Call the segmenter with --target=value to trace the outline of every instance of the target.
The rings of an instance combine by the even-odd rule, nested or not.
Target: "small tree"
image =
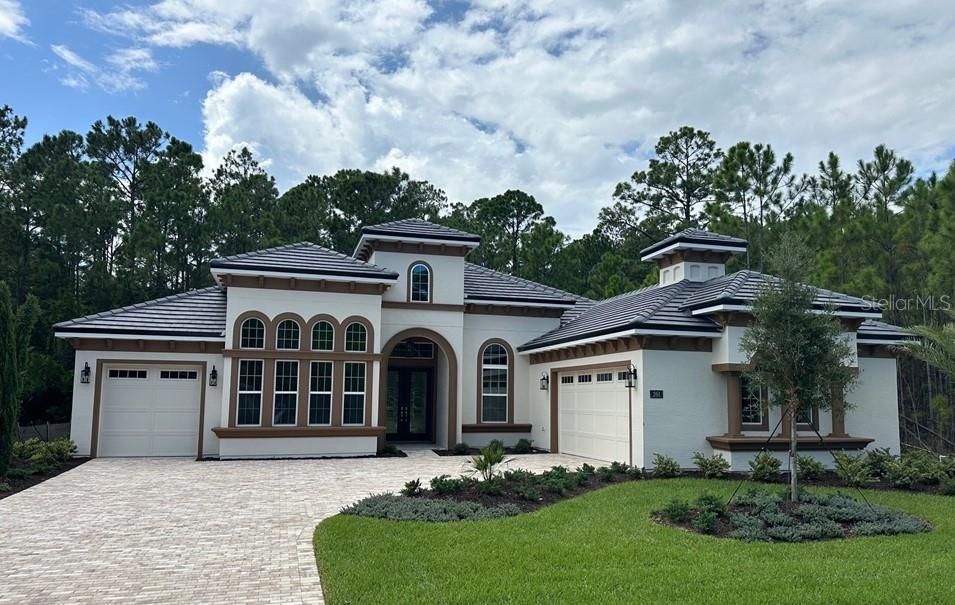
[[[38,304],[36,298],[30,295],[24,304],[14,311],[10,290],[5,282],[0,282],[0,477],[5,476],[11,460],[13,445],[16,438],[21,404],[23,377],[32,330],[38,315]]]
[[[802,283],[812,268],[811,256],[804,243],[794,235],[785,234],[768,256],[770,265],[778,275],[778,279],[771,278],[757,293],[752,304],[753,324],[742,338],[740,346],[750,360],[749,377],[758,385],[768,389],[770,396],[769,404],[780,407],[789,418],[791,428],[789,453],[791,477],[791,499],[798,503],[797,418],[800,410],[815,404],[821,409],[831,409],[833,401],[833,385],[842,385],[847,393],[856,381],[856,374],[845,362],[854,353],[843,335],[844,329],[833,315],[813,308],[815,289]]]

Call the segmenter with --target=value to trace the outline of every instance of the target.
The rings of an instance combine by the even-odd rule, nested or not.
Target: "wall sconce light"
[[[637,381],[637,370],[632,364],[626,373],[625,384],[626,388],[630,389],[635,388]]]
[[[217,386],[217,382],[218,374],[215,366],[214,365],[209,374],[209,387],[213,387]]]
[[[549,377],[546,372],[542,372],[540,379],[540,390],[544,391],[548,391],[549,381]]]
[[[88,362],[84,364],[84,368],[81,370],[80,377],[80,382],[83,384],[89,384],[90,382],[91,370]]]

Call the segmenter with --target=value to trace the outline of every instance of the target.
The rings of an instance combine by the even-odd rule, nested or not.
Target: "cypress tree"
[[[12,454],[13,444],[16,438],[21,405],[20,400],[22,385],[22,371],[26,365],[30,339],[38,314],[38,303],[36,298],[31,295],[15,313],[9,288],[5,282],[0,282],[0,477],[5,475],[9,467]]]

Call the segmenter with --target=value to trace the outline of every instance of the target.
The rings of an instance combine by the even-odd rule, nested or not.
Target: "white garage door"
[[[559,373],[558,414],[559,452],[594,458],[599,460],[629,462],[629,393],[624,380],[625,367],[616,368]]]
[[[101,399],[98,456],[196,456],[197,451],[201,377],[200,368],[185,366],[141,366],[124,365],[104,367]]]

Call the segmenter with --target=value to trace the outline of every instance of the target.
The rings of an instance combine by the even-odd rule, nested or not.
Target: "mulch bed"
[[[27,489],[43,482],[62,473],[70,470],[90,460],[89,458],[74,458],[52,471],[27,476],[21,479],[16,479],[6,478],[0,479],[0,483],[7,483],[12,489],[8,491],[0,492],[0,499],[8,497],[14,494]]]
[[[482,454],[480,448],[474,447],[470,447],[466,453],[460,453],[454,450],[442,449],[434,449],[431,451],[440,456],[473,456]],[[510,455],[550,454],[549,451],[534,447],[532,447],[530,452],[516,452],[513,447],[506,447],[505,452]]]
[[[863,489],[870,489],[884,491],[897,491],[939,495],[941,490],[940,485],[919,484],[913,487],[900,487],[886,481],[871,481],[859,487]],[[848,486],[834,471],[826,471],[825,475],[819,479],[809,480],[799,477],[799,486],[840,488],[853,490],[857,488]],[[748,472],[729,472],[719,479],[725,480],[740,481],[744,480],[751,481]],[[779,485],[788,486],[789,482],[788,472],[781,471],[780,477],[772,481],[763,482],[768,485]],[[702,478],[702,474],[696,470],[684,471],[683,476],[697,478]]]

